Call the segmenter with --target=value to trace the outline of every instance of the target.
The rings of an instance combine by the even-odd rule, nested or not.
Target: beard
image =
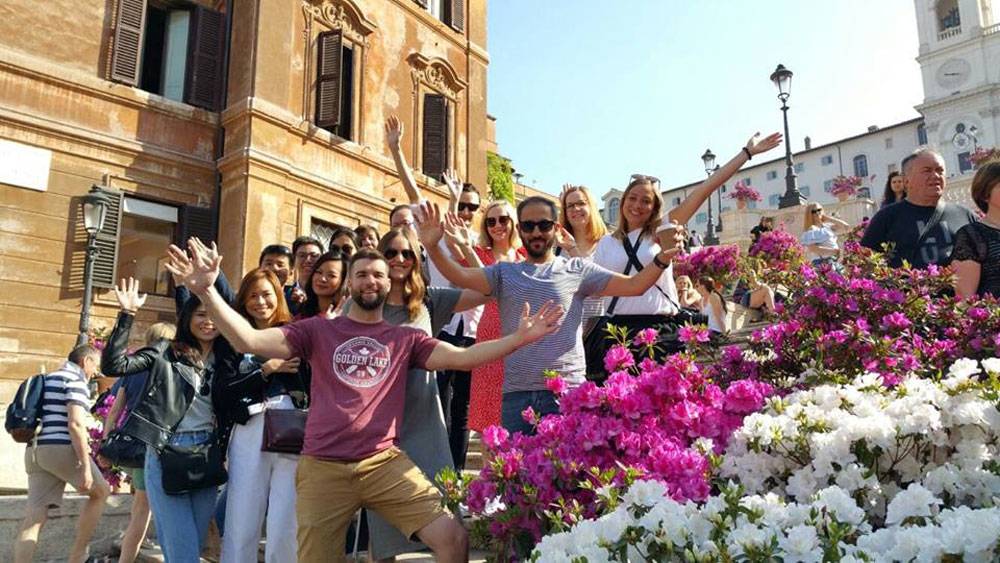
[[[370,311],[376,310],[382,307],[387,298],[389,291],[388,287],[380,291],[373,297],[366,298],[360,290],[351,290],[351,299],[360,307],[365,310]]]
[[[525,244],[525,248],[529,256],[537,259],[544,258],[552,247],[555,241],[554,237],[549,239],[531,239]],[[542,246],[539,250],[539,242]]]

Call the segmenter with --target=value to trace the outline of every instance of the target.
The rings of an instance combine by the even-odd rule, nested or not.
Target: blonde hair
[[[571,186],[564,191],[560,197],[560,222],[564,228],[574,236],[574,238],[579,238],[580,234],[574,232],[573,228],[569,221],[566,200],[569,195],[574,192],[580,192],[587,204],[588,212],[587,236],[590,242],[595,242],[607,234],[607,228],[602,218],[594,200],[589,191],[585,186]]]
[[[653,194],[654,202],[650,217],[642,228],[640,236],[644,238],[653,238],[662,220],[663,201],[662,196],[653,183],[647,179],[636,179],[629,184],[622,195],[619,210],[618,224],[616,229],[611,235],[618,240],[624,240],[630,230],[625,217],[625,202],[632,190],[641,185],[649,185]]]
[[[176,327],[173,323],[165,322],[158,322],[149,326],[145,334],[144,341],[146,345],[151,345],[160,340],[173,340],[176,334]]]
[[[489,213],[493,208],[501,207],[506,211],[510,220],[509,227],[508,243],[511,249],[519,249],[522,245],[517,228],[517,215],[512,205],[507,200],[496,200],[489,203],[483,211],[480,220],[480,224],[479,245],[485,248],[493,248],[493,241],[488,231],[487,222]]]
[[[814,226],[818,226],[822,227],[822,222],[818,219],[813,211],[817,209],[822,209],[822,206],[816,202],[811,202],[806,205],[803,227],[803,232],[807,231]]]
[[[680,275],[675,277],[675,285],[678,285],[682,280],[687,282],[689,285],[689,289],[693,289],[694,285],[691,279],[688,275]]]

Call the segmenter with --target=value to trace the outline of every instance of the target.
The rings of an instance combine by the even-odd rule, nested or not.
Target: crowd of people
[[[754,137],[675,209],[665,209],[657,178],[635,173],[626,184],[616,228],[609,233],[586,186],[565,186],[558,202],[530,196],[515,207],[504,201],[484,202],[478,188],[445,174],[450,200],[447,210],[425,200],[400,149],[403,126],[392,117],[386,122],[387,141],[410,202],[393,208],[385,235],[368,226],[335,231],[327,244],[308,236],[262,248],[258,267],[244,274],[235,292],[222,272],[216,246],[194,239],[167,249],[177,300],[176,327],[153,325],[141,349],[129,351],[132,327],[145,299],[136,280],[123,280],[115,290],[121,310],[103,352],[87,344],[74,349],[61,369],[46,376],[46,403],[40,433],[24,455],[29,479],[28,509],[18,537],[14,561],[30,561],[49,507],[59,505],[66,482],[87,496],[69,561],[82,561],[110,490],[86,439],[87,381],[99,372],[119,379],[104,434],[119,429],[146,445],[143,467],[130,472],[137,496],[120,561],[134,561],[152,512],[159,541],[168,562],[197,562],[213,515],[219,516],[223,562],[255,561],[262,530],[266,536],[266,561],[342,561],[352,540],[347,531],[356,513],[365,508],[371,558],[382,561],[426,546],[442,561],[466,561],[469,541],[458,518],[443,508],[433,479],[442,468],[464,468],[469,432],[500,424],[510,432],[532,433],[531,417],[558,412],[556,396],[546,385],[545,370],[556,371],[570,387],[588,377],[588,335],[606,322],[629,327],[666,326],[701,313],[712,331],[724,333],[727,302],[715,280],[674,275],[672,261],[685,241],[684,226],[707,198],[752,157],[778,146],[781,136]],[[973,183],[973,199],[984,215],[981,221],[965,208],[941,201],[946,178],[940,154],[923,149],[902,162],[901,198],[879,210],[868,227],[862,244],[886,252],[890,265],[955,263],[958,295],[1000,292],[1000,162],[982,166]],[[835,262],[841,250],[835,231],[847,226],[813,203],[806,206],[802,241],[814,263]],[[744,305],[775,311],[774,291],[754,278],[748,281]],[[276,428],[306,410],[302,442],[287,451]],[[759,233],[774,228],[762,221]]]

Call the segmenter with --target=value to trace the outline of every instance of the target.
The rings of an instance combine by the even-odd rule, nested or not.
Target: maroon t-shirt
[[[312,371],[309,414],[306,426],[303,454],[325,459],[352,461],[364,459],[397,443],[398,430],[403,414],[407,371],[412,368],[425,369],[427,361],[438,341],[417,329],[392,325],[385,322],[374,324],[359,323],[346,317],[328,319],[318,316],[281,326],[292,352],[291,357],[299,357],[308,361]]]

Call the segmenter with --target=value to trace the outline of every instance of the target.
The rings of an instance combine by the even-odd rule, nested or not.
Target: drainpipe
[[[218,113],[220,121],[216,131],[215,158],[216,167],[215,212],[216,238],[218,239],[220,229],[221,209],[222,174],[219,168],[219,162],[224,154],[225,130],[221,122],[223,112],[227,106],[228,98],[228,77],[231,47],[233,18],[232,16],[233,4],[231,0],[225,0],[225,23],[226,33],[223,53],[220,108]]]

